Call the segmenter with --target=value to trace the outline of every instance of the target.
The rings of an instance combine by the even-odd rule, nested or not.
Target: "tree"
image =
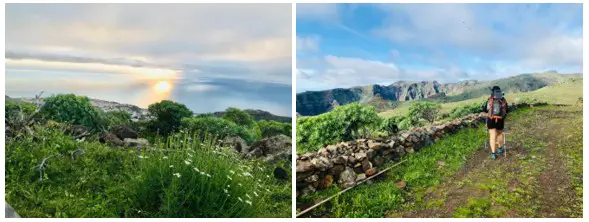
[[[114,111],[110,111],[105,113],[105,117],[108,122],[109,127],[110,126],[119,125],[126,125],[132,122],[131,119],[131,114],[125,111],[121,110],[116,110]]]
[[[222,116],[222,118],[233,122],[241,126],[245,126],[249,127],[253,125],[255,122],[253,118],[248,113],[237,108],[232,107],[228,108],[227,108]]]
[[[91,105],[90,99],[84,96],[77,96],[73,94],[62,94],[54,96],[45,99],[45,103],[40,111],[40,113],[43,119],[78,125],[83,125],[92,129],[100,130],[106,128],[106,124],[99,110]]]
[[[186,117],[190,117],[194,114],[183,104],[182,104],[167,100],[163,100],[163,101],[149,105],[148,108],[149,113],[155,117],[155,119],[151,121],[150,127],[153,132],[157,132],[161,135],[167,136],[173,131],[177,130],[181,124],[181,120]]]
[[[433,123],[436,119],[441,109],[441,105],[438,103],[427,101],[420,101],[414,103],[410,105],[409,110],[408,116],[411,120],[413,123],[413,125],[417,125],[421,119],[428,121],[429,123]]]
[[[269,120],[262,120],[258,122],[258,125],[260,129],[262,138],[265,138],[278,135],[281,134],[291,137],[291,124],[287,123],[283,123],[275,121]]]

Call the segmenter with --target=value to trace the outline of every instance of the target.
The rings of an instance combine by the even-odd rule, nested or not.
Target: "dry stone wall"
[[[438,123],[401,132],[389,138],[377,139],[359,139],[326,146],[316,152],[297,155],[296,162],[296,178],[297,196],[306,195],[320,189],[331,187],[334,183],[343,189],[353,186],[358,182],[377,173],[382,165],[389,161],[398,161],[400,157],[408,153],[413,153],[436,142],[442,136],[455,133],[461,129],[471,127],[475,128],[484,123],[486,116],[485,112],[465,116],[447,123]],[[510,111],[526,106],[546,105],[546,103],[528,104],[510,105]]]

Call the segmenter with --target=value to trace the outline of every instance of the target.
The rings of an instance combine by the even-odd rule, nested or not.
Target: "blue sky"
[[[6,94],[15,97],[31,97],[43,90],[46,95],[61,93],[74,93],[94,98],[134,104],[143,107],[164,99],[174,100],[185,104],[195,112],[221,111],[230,106],[241,108],[261,109],[280,115],[291,115],[292,65],[292,4],[6,4],[6,31],[5,54]]]
[[[297,48],[297,92],[373,84],[388,84],[401,80],[411,81],[434,80],[446,83],[469,79],[488,80],[520,74],[553,70],[563,73],[582,72],[582,4],[297,4],[296,38]]]

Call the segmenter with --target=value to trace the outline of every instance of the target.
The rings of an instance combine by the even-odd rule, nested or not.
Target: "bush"
[[[482,103],[471,103],[473,104],[469,105],[458,107],[453,108],[450,112],[450,117],[453,119],[459,118],[470,114],[479,113],[483,111],[480,107],[484,104]]]
[[[354,135],[358,135],[360,130],[365,128],[374,129],[379,126],[380,120],[373,106],[362,106],[356,103],[336,107],[333,111],[319,115],[320,116],[297,118],[297,150],[302,151],[314,151],[326,145],[344,141],[348,141],[354,139]]]
[[[21,109],[22,107],[22,114],[26,116],[33,114],[33,113],[37,107],[35,104],[27,102],[21,101],[15,102],[17,101],[6,101],[5,106],[5,119],[9,119],[16,115],[20,115]]]
[[[173,131],[177,130],[181,124],[181,120],[187,117],[191,117],[193,114],[185,105],[171,101],[167,100],[163,100],[163,101],[149,105],[148,108],[149,113],[155,117],[155,119],[151,121],[151,127],[152,132],[165,136],[169,135]]]
[[[84,96],[76,96],[73,94],[62,94],[54,96],[45,99],[45,103],[39,112],[43,119],[49,120],[53,120],[57,122],[67,123],[77,125],[82,125],[95,130],[104,130],[107,126],[105,121],[101,115],[101,111],[91,105],[90,99]]]
[[[251,115],[250,115],[246,112],[237,108],[231,107],[226,109],[222,116],[222,118],[233,122],[240,126],[244,127],[246,129],[252,133],[256,140],[261,138],[263,137],[261,131],[261,130],[256,122]]]
[[[37,126],[35,135],[12,141],[6,144],[5,182],[6,200],[23,217],[165,217],[169,218],[190,217],[291,217],[291,189],[290,182],[280,182],[271,177],[272,169],[257,162],[234,159],[214,150],[217,145],[212,139],[206,139],[184,134],[153,144],[157,149],[137,150],[112,148],[97,142],[78,142],[58,129]],[[36,138],[43,138],[43,143],[38,142]],[[167,152],[171,147],[181,147]],[[45,160],[43,167],[38,166]]]
[[[119,110],[117,111],[110,111],[105,113],[105,118],[108,122],[109,127],[110,126],[121,125],[128,125],[132,122],[131,115],[131,114],[125,111]]]
[[[260,129],[262,138],[265,138],[282,134],[287,136],[292,137],[292,132],[291,134],[292,129],[291,124],[287,123],[283,123],[275,121],[269,120],[262,120],[257,123]]]
[[[256,138],[253,134],[243,127],[236,124],[228,120],[221,118],[209,116],[199,117],[184,118],[182,121],[182,127],[186,129],[190,132],[197,133],[202,136],[209,135],[216,136],[219,140],[229,136],[238,136],[250,143],[256,140]]]
[[[408,116],[411,120],[412,121],[412,125],[417,125],[421,119],[425,120],[430,123],[434,122],[438,116],[439,112],[441,109],[441,105],[438,103],[427,101],[417,101],[419,102],[412,103],[409,108],[409,111]]]

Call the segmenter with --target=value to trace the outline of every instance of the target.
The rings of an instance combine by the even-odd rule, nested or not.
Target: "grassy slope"
[[[277,181],[272,175],[273,168],[249,161],[244,161],[228,152],[224,156],[212,151],[215,144],[184,137],[172,137],[170,141],[156,143],[153,150],[145,151],[110,147],[102,143],[87,141],[79,142],[50,127],[40,127],[35,130],[35,136],[26,137],[17,141],[6,142],[6,201],[23,217],[291,217],[291,196],[290,181],[286,182]],[[47,160],[45,168],[40,173],[36,168],[46,156],[61,154]],[[248,200],[247,194],[252,197],[253,207],[237,199]],[[72,157],[72,151],[82,148],[83,152],[76,152]],[[243,172],[251,172],[252,177],[244,176]],[[166,153],[162,148],[173,150]],[[194,168],[211,175],[197,172]],[[225,188],[231,196],[224,194]],[[261,196],[256,198],[254,191]]]
[[[582,113],[579,107],[549,107],[523,110],[518,111],[511,116],[513,127],[509,135],[508,141],[517,141],[524,150],[518,151],[511,151],[508,159],[493,162],[487,159],[488,152],[481,149],[487,137],[484,128],[466,130],[442,139],[435,144],[415,154],[408,157],[408,162],[388,172],[373,185],[361,185],[345,193],[333,201],[313,211],[309,216],[350,217],[490,217],[548,217],[553,216],[578,217],[582,211]],[[339,188],[332,188],[296,201],[305,202],[315,199],[322,199],[336,192]],[[395,183],[401,180],[408,184],[404,190],[397,188]],[[551,183],[549,179],[555,175],[568,175],[557,180]],[[553,114],[557,115],[550,120],[544,119]],[[513,162],[510,164],[500,164],[508,160]],[[559,132],[551,137],[546,137],[553,132]],[[558,199],[557,204],[552,204],[551,200]],[[537,123],[548,123],[552,125],[547,126]],[[531,129],[532,125],[540,128]],[[542,172],[553,173],[547,175]]]
[[[583,91],[582,92],[583,83],[582,78],[576,78],[576,79],[559,83],[536,90],[528,92],[510,93],[506,93],[506,98],[509,103],[515,102],[519,99],[528,99],[535,98],[541,101],[546,101],[550,103],[567,104],[573,104],[577,101],[578,97],[582,97]],[[489,96],[482,96],[482,97],[449,103],[442,103],[442,112],[448,112],[453,108],[472,104],[472,103],[484,101]],[[413,101],[400,103],[397,108],[379,113],[380,117],[385,117],[405,115],[408,112],[409,106]]]

